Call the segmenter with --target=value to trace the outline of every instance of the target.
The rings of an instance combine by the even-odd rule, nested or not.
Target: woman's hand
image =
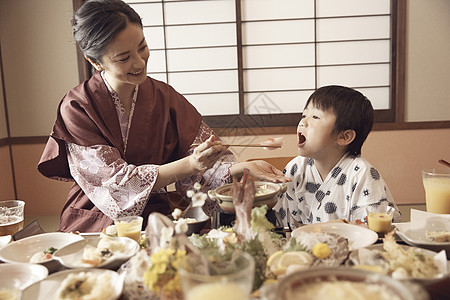
[[[265,161],[261,160],[256,160],[254,161],[237,163],[232,166],[231,171],[232,176],[241,176],[245,167],[250,170],[250,175],[261,180],[275,182],[290,182],[291,180],[290,178],[286,178],[282,172],[269,163]]]
[[[193,152],[189,157],[189,162],[194,171],[200,171],[205,170],[213,166],[220,157],[227,151],[228,147],[224,146],[221,141],[216,141],[215,135],[210,137],[210,138],[195,148]]]

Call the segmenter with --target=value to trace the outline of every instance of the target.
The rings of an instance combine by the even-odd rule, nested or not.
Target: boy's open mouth
[[[298,144],[299,146],[303,145],[306,141],[306,137],[303,134],[299,132],[298,135]]]

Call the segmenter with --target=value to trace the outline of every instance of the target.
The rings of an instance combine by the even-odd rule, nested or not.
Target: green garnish
[[[57,249],[53,247],[52,247],[48,248],[49,249],[43,251],[45,255],[46,254],[53,254],[56,250],[57,252]]]

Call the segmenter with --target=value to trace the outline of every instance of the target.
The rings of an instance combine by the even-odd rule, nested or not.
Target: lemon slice
[[[311,265],[313,261],[313,259],[312,255],[307,252],[303,251],[289,251],[291,252],[286,252],[279,258],[277,267],[286,269],[288,266],[293,265]]]
[[[283,254],[284,252],[281,250],[274,252],[268,259],[266,265],[269,267],[278,265],[277,264],[279,259]]]

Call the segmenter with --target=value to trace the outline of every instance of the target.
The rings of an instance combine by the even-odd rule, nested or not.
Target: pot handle
[[[208,195],[210,199],[218,203],[219,204],[223,203],[222,202],[222,201],[216,194],[215,190],[208,190]]]
[[[287,187],[286,183],[278,183],[279,187],[280,185],[280,190],[278,194],[282,194],[282,193],[286,192],[287,188]]]

